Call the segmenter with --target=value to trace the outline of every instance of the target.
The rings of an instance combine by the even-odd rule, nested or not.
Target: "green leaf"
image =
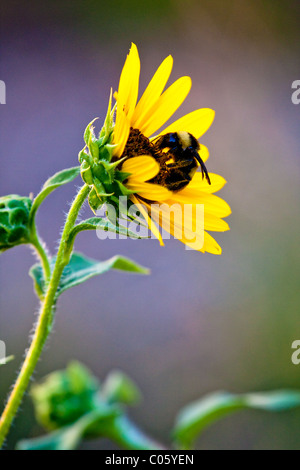
[[[68,427],[68,429],[62,429],[54,432],[43,437],[25,440],[20,441],[17,445],[16,449],[24,451],[31,451],[35,450],[39,451],[46,450],[73,450],[77,447],[80,442],[82,436],[79,428],[73,427]]]
[[[281,391],[265,392],[249,394],[237,395],[225,392],[216,392],[207,396],[200,400],[190,404],[181,410],[176,420],[173,435],[180,448],[187,449],[191,448],[195,440],[207,426],[220,419],[237,411],[247,409],[257,409],[277,412],[291,409],[300,406],[300,391],[283,390]]]
[[[138,403],[141,399],[141,393],[137,386],[127,375],[120,371],[115,371],[110,372],[103,385],[101,393],[109,402],[123,403],[129,405],[133,405]]]
[[[70,233],[69,240],[73,240],[76,235],[80,232],[86,230],[100,230],[107,231],[119,234],[131,238],[136,239],[147,238],[149,237],[144,237],[137,234],[132,231],[128,230],[126,226],[120,225],[116,225],[107,219],[105,219],[98,217],[92,217],[94,218],[87,219],[83,221],[74,227]]]
[[[116,443],[120,449],[135,450],[160,450],[164,449],[161,444],[149,437],[141,430],[124,414],[120,414],[112,419],[100,422],[93,428],[93,437],[104,437]]]
[[[115,256],[105,261],[100,262],[86,257],[84,255],[77,253],[73,253],[73,254],[68,265],[65,269],[61,280],[59,294],[70,288],[78,285],[93,277],[104,273],[112,269],[143,274],[147,274],[149,271],[145,268],[139,265],[127,258],[119,256]]]
[[[34,216],[37,210],[40,205],[44,200],[52,191],[61,186],[73,181],[80,173],[80,167],[74,167],[60,171],[48,179],[44,184],[40,193],[36,197],[33,203],[30,214],[31,220]]]
[[[89,432],[89,429],[95,426],[101,428],[105,422],[110,421],[121,412],[119,410],[108,406],[104,406],[100,409],[94,410],[82,417],[73,424],[62,428],[47,435],[40,438],[20,441],[17,446],[17,450],[72,450],[76,448],[84,437],[86,432]]]
[[[65,268],[60,283],[57,295],[58,296],[68,289],[84,282],[93,277],[104,273],[112,269],[142,274],[148,274],[149,270],[139,265],[130,259],[117,255],[105,261],[97,261],[86,257],[80,253],[74,252],[71,257],[69,264]],[[36,264],[30,269],[29,274],[32,278],[39,291],[44,292],[45,290],[43,272],[40,264]],[[52,258],[51,262],[52,268],[56,260]]]
[[[75,449],[83,439],[107,438],[116,443],[120,448],[142,450],[156,450],[164,448],[146,434],[127,418],[124,404],[131,404],[136,401],[140,393],[133,382],[124,374],[118,370],[109,374],[103,386],[99,388],[99,383],[83,365],[73,361],[66,370],[53,372],[44,379],[41,383],[34,386],[35,390],[32,396],[38,422],[47,429],[52,429],[51,434],[35,439],[21,441],[16,448],[23,450],[68,450]],[[87,407],[82,402],[86,401],[85,392],[92,398],[86,402]],[[39,413],[43,407],[43,416]]]
[[[83,438],[107,438],[113,441],[121,448],[135,450],[158,450],[163,449],[161,445],[147,436],[117,408],[111,407],[107,407],[102,410],[98,409],[89,413],[81,418],[72,425],[63,428],[45,436],[34,439],[20,441],[17,446],[17,450],[71,450],[76,449]]]

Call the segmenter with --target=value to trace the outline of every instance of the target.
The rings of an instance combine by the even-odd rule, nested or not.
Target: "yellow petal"
[[[193,207],[192,210],[185,210],[185,208],[174,200],[170,199],[160,204],[149,204],[149,208],[151,215],[155,221],[161,225],[163,229],[172,234],[175,238],[179,238],[184,235],[192,240],[195,236],[196,230],[200,235],[203,231],[204,227],[203,223],[205,219],[200,220],[197,227],[196,220],[196,213]]]
[[[204,217],[204,226],[205,230],[222,232],[230,230],[230,228],[226,221],[220,218],[210,214],[205,214]]]
[[[212,254],[221,255],[222,251],[222,249],[218,243],[216,241],[209,233],[205,232],[204,237],[204,252],[207,252]]]
[[[217,255],[221,255],[222,251],[222,249],[220,246],[210,234],[205,231],[204,234],[204,241],[203,246],[201,241],[197,242],[193,241],[192,242],[188,239],[184,237],[183,237],[179,240],[186,245],[188,247],[193,250],[199,251],[203,253],[207,252],[213,254]]]
[[[221,218],[229,216],[231,213],[231,209],[227,202],[215,195],[199,191],[192,196],[183,190],[178,192],[173,196],[178,202],[190,204],[190,203],[199,204],[204,204],[205,209],[205,213],[211,214]]]
[[[199,191],[201,192],[214,193],[220,190],[226,184],[226,180],[221,176],[213,173],[209,173],[211,184],[209,185],[205,177],[202,177],[202,173],[198,171],[194,175],[192,180],[186,187],[181,190],[178,194],[190,197],[190,198],[197,197]]]
[[[204,204],[204,214],[203,225],[201,220],[196,221],[197,216],[201,217],[202,213],[198,214],[196,205],[191,200],[188,205],[180,203],[176,198],[175,194],[173,197],[163,202],[166,204],[156,205],[153,206],[154,213],[157,213],[160,207],[166,218],[168,215],[168,211],[167,207],[174,209],[174,216],[171,217],[171,224],[180,228],[184,225],[185,227],[186,235],[191,236],[191,233],[199,230],[218,231],[222,232],[230,229],[227,223],[219,217],[211,214],[207,211]]]
[[[134,111],[136,105],[138,94],[138,90],[140,70],[140,61],[136,45],[133,42],[130,51],[126,59],[120,78],[118,91],[117,98],[117,120],[119,111],[124,111],[129,121],[130,121]]]
[[[148,137],[152,135],[157,130],[169,119],[180,106],[185,99],[189,92],[191,87],[191,81],[190,77],[181,77],[176,81],[163,93],[144,118],[143,122],[140,129],[143,134]]]
[[[151,218],[159,224],[166,231],[192,249],[198,251],[211,253],[220,255],[222,251],[218,243],[214,240],[212,236],[205,231],[200,220],[199,226],[198,228],[194,216],[195,212],[182,212],[182,208],[180,204],[176,204],[175,200],[171,200],[169,203],[155,204],[145,204],[151,214]],[[205,215],[204,217],[204,224],[205,222]]]
[[[113,154],[116,156],[120,156],[122,154],[128,138],[130,127],[130,120],[134,111],[138,95],[138,91],[140,68],[140,62],[138,52],[135,44],[132,44],[129,54],[127,56],[120,78],[118,92],[116,96],[117,102],[116,121],[114,131],[114,143],[118,145],[114,150]]]
[[[127,181],[131,183],[138,182],[143,182],[148,180],[156,176],[159,171],[160,167],[156,160],[150,156],[139,156],[137,157],[129,158],[123,163],[122,168],[122,172],[131,173]]]
[[[144,182],[138,182],[133,179],[129,179],[125,186],[130,190],[134,191],[136,193],[140,196],[151,201],[163,201],[170,198],[172,194],[168,189],[164,187],[157,184],[148,183]]]
[[[153,234],[159,241],[161,246],[165,246],[161,235],[159,230],[149,215],[147,210],[145,208],[136,197],[132,195],[131,199],[141,213],[144,217],[147,222],[149,228]]]
[[[138,103],[134,112],[131,125],[135,128],[140,128],[143,122],[145,117],[149,111],[159,98],[168,80],[171,73],[173,64],[173,60],[172,56],[168,56],[162,63],[157,70],[154,75],[141,98]]]
[[[113,151],[113,155],[116,156],[120,157],[122,154],[124,150],[126,143],[127,142],[130,130],[130,125],[126,116],[124,112],[119,112],[117,118],[114,130],[114,136],[113,143],[117,145],[114,149]]]
[[[161,134],[165,134],[171,132],[176,132],[183,131],[191,133],[197,140],[208,130],[212,123],[216,112],[208,108],[203,108],[192,112],[186,115],[179,119],[169,126],[162,131]],[[204,158],[201,156],[202,160]]]

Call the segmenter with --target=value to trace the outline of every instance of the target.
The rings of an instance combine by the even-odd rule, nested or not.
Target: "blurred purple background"
[[[300,78],[299,29],[300,1],[258,0],[164,1],[126,2],[76,1],[7,2],[1,6],[1,42],[0,79],[6,81],[7,104],[1,106],[0,147],[1,161],[0,184],[1,195],[37,193],[45,179],[61,169],[77,165],[77,153],[83,146],[82,133],[87,123],[97,116],[104,119],[110,87],[116,88],[123,63],[132,41],[138,45],[142,65],[141,92],[161,61],[170,53],[175,58],[171,82],[182,75],[190,75],[193,81],[191,93],[175,118],[200,106],[216,109],[216,121],[202,140],[210,149],[209,170],[224,175],[229,184],[218,194],[230,203],[233,213],[228,220],[232,231],[216,236],[223,249],[222,257],[186,251],[181,243],[171,240],[162,249],[156,241],[110,240],[102,242],[92,233],[80,234],[75,248],[94,258],[105,259],[117,253],[129,256],[152,270],[151,276],[141,277],[112,272],[65,293],[59,301],[54,331],[36,371],[35,379],[66,365],[70,359],[80,359],[102,379],[113,368],[123,369],[140,385],[145,401],[130,414],[146,430],[166,442],[177,411],[188,402],[217,389],[241,392],[300,387],[300,368],[291,363],[291,342],[300,338],[299,249],[299,144],[300,106],[291,104],[292,82]],[[0,338],[6,342],[8,354],[15,354],[15,360],[0,370],[0,400],[4,401],[27,346],[38,305],[27,272],[33,261],[29,248],[20,247],[0,255]],[[300,449],[299,410],[275,415],[258,412],[243,412],[209,428],[199,441],[198,449]],[[67,208],[75,192],[74,184],[54,191],[43,205],[38,215],[39,232],[54,253]],[[42,432],[34,422],[31,401],[27,396],[7,442],[7,448],[13,448],[20,438],[38,435]],[[108,448],[108,442],[95,441],[83,444],[82,448]],[[90,217],[92,213],[86,208],[85,216]]]

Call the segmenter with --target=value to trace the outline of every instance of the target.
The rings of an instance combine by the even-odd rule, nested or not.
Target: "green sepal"
[[[110,137],[113,125],[113,115],[111,111],[112,99],[112,89],[110,90],[110,94],[109,101],[107,111],[103,127],[101,129],[99,135],[99,139],[105,139],[108,141],[109,136]]]
[[[90,136],[93,135],[93,130],[92,126],[94,122],[98,119],[100,118],[96,117],[88,124],[84,132],[84,140],[87,146],[90,140]]]
[[[112,183],[113,177],[112,172],[108,171],[107,170],[105,166],[106,162],[101,161],[97,164],[93,164],[92,169],[94,177],[98,179],[104,186],[109,185]]]
[[[81,164],[85,161],[89,161],[89,156],[85,151],[86,147],[85,145],[84,149],[81,150],[78,154],[78,159],[80,164]]]
[[[131,173],[119,171],[120,170],[116,170],[115,172],[115,176],[116,180],[121,181],[119,182],[124,182],[131,174]]]
[[[129,214],[129,210],[132,205],[134,205],[134,202],[129,199],[125,197],[126,200],[124,204],[122,198],[114,197],[116,196],[111,196],[109,199],[110,204],[114,205],[118,219],[133,222],[137,224],[146,228],[148,228],[148,224],[146,223],[144,218],[142,215],[137,219],[133,217],[133,216]],[[141,221],[141,217],[145,221],[143,222]],[[141,238],[149,238],[147,237],[138,237]]]
[[[99,138],[98,144],[99,146],[99,160],[102,162],[108,162],[111,160],[112,156],[112,150],[110,145],[105,143],[102,143]]]
[[[89,194],[88,199],[89,205],[92,211],[96,214],[96,211],[102,206],[105,201],[105,199],[103,199],[99,198],[96,191],[94,187],[93,187]]]
[[[113,170],[123,162],[126,158],[126,157],[119,159],[114,162],[102,162],[108,172],[111,172]]]
[[[106,197],[111,196],[114,194],[112,193],[107,193],[105,188],[104,186],[98,178],[94,177],[93,181],[94,185],[94,187],[98,196],[98,198]]]
[[[117,180],[115,180],[116,185],[117,184],[120,191],[122,195],[126,196],[129,195],[134,194],[135,191],[131,190],[130,190],[124,185],[119,181]]]
[[[94,162],[98,162],[99,158],[99,146],[97,142],[97,141],[94,140],[94,137],[93,132],[91,132],[89,138],[88,145],[89,151],[94,161]]]
[[[83,161],[81,165],[81,176],[83,180],[86,184],[91,185],[93,184],[93,176],[91,168],[88,162],[87,161]]]

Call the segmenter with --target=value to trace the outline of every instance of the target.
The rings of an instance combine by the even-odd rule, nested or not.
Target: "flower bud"
[[[31,199],[29,198],[16,195],[8,195],[6,196],[0,197],[0,252],[21,244],[29,242],[30,234],[28,223],[29,223],[29,215],[32,203]]]
[[[83,365],[77,362],[73,362],[68,365],[67,370],[53,372],[47,376],[42,383],[34,385],[31,390],[31,395],[33,399],[37,421],[45,428],[49,430],[60,428],[66,425],[71,424],[77,420],[82,416],[95,408],[96,394],[99,388],[99,383]]]

